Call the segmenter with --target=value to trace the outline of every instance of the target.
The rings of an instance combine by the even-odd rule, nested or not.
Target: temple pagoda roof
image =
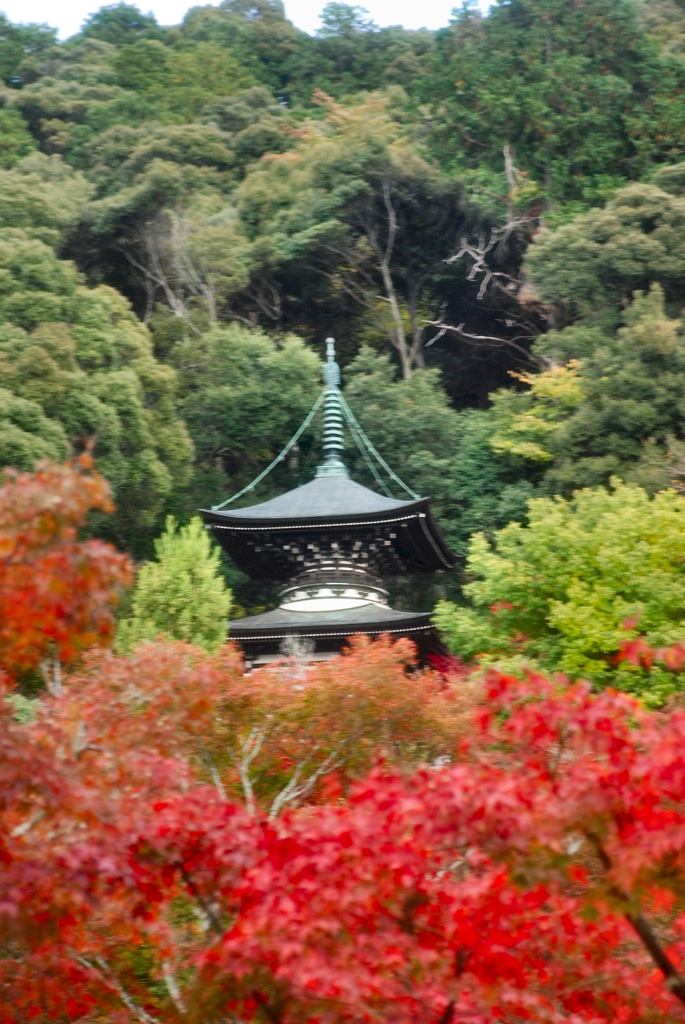
[[[384,496],[343,476],[318,477],[318,478],[267,501],[247,507],[221,512],[221,516],[233,520],[260,521],[267,525],[277,521],[309,521],[373,515],[425,505],[425,498],[408,502]],[[208,511],[203,510],[203,515],[210,515]]]
[[[358,633],[377,635],[386,633],[406,635],[431,629],[431,613],[418,613],[397,611],[386,606],[374,607],[367,605],[356,608],[318,613],[303,611],[289,611],[282,608],[230,622],[230,638],[243,642],[251,640],[257,641],[280,640],[289,635],[316,638],[338,637],[343,639]]]
[[[414,573],[428,573],[452,568],[456,560],[443,539],[431,515],[429,499],[416,494],[391,469],[366,436],[340,391],[340,370],[335,360],[333,339],[328,339],[324,377],[325,387],[301,427],[278,456],[243,490],[213,508],[200,510],[206,525],[240,568],[254,579],[289,580],[306,573],[336,569],[343,573],[361,571],[377,577]],[[319,465],[315,479],[267,501],[241,507],[228,507],[252,490],[286,456],[323,405],[323,462]],[[350,479],[342,457],[344,449],[343,430],[345,420],[379,487],[387,491],[385,496]],[[394,499],[380,473],[384,472],[409,498]]]
[[[424,498],[407,502],[385,497],[344,477],[321,477],[264,503],[234,510],[200,510],[206,525],[240,568],[253,578],[286,580],[317,564],[317,546],[337,544],[340,552],[378,576],[433,572],[452,568],[456,559],[445,543],[430,513],[430,499]]]

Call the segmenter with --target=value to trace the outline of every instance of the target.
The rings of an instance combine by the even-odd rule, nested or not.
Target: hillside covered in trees
[[[112,485],[118,511],[92,519],[93,531],[139,559],[148,557],[169,513],[185,525],[196,508],[219,501],[243,486],[274,457],[305,416],[319,388],[323,339],[336,336],[346,399],[384,457],[418,492],[431,495],[446,538],[465,560],[470,535],[482,530],[486,541],[512,521],[526,524],[530,499],[570,498],[576,488],[606,486],[613,477],[653,494],[669,485],[685,489],[685,341],[679,321],[685,301],[685,1],[674,0],[499,0],[486,16],[468,2],[437,32],[375,27],[361,8],[330,2],[315,37],[294,28],[277,0],[227,0],[189,10],[181,26],[165,27],[125,2],[101,8],[65,43],[48,26],[0,25],[0,463],[29,471],[40,458],[63,459],[92,445],[96,466]],[[319,458],[316,430],[264,484],[256,499],[308,479]],[[263,597],[226,567],[238,603],[257,608]],[[365,465],[348,453],[355,477],[371,485]]]

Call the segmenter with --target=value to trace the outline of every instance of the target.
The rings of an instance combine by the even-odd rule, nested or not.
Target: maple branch
[[[265,1015],[272,1024],[281,1024],[282,1018],[282,1014],[272,1007],[267,997],[264,996],[261,992],[253,991],[253,996]]]
[[[284,789],[277,795],[272,804],[269,814],[269,820],[273,820],[286,805],[307,796],[320,778],[328,772],[333,770],[342,764],[342,760],[336,760],[341,747],[345,745],[345,741],[340,741],[333,750],[324,760],[321,764],[304,783],[299,784],[299,779],[301,772],[306,766],[311,756],[296,766],[294,773]],[[317,743],[312,750],[312,754],[319,748]]]
[[[180,868],[180,874],[191,895],[195,898],[205,915],[207,920],[217,935],[222,938],[224,936],[225,930],[220,919],[214,910],[203,897],[186,868],[182,866]]]
[[[53,696],[58,697],[62,695],[62,686],[61,663],[59,658],[41,659],[40,666],[41,670],[48,692]]]
[[[665,977],[667,987],[681,1003],[685,1006],[685,977],[681,975],[663,947],[651,924],[643,914],[625,910],[624,916],[640,939],[655,964]],[[600,861],[607,872],[613,868],[611,859],[602,845],[600,840],[594,833],[585,831],[585,834],[594,847]],[[630,900],[628,894],[616,885],[611,885],[611,893],[625,904],[629,904]]]
[[[685,979],[679,972],[662,946],[649,921],[640,913],[636,914],[626,911],[624,915],[640,939],[656,965],[666,978],[666,985],[679,1001],[685,1005]]]
[[[90,961],[76,953],[72,951],[72,955],[75,960],[100,978],[105,985],[117,994],[130,1013],[134,1015],[141,1024],[161,1024],[158,1018],[152,1016],[136,1003],[118,980],[105,960],[101,956],[95,957],[96,968]]]
[[[19,837],[27,833],[44,817],[46,813],[44,809],[39,809],[26,821],[20,825],[16,826],[10,833],[11,838]]]
[[[255,815],[256,807],[249,769],[252,761],[258,756],[267,734],[262,730],[254,727],[247,738],[241,745],[242,758],[238,759],[229,745],[229,753],[238,771],[245,798],[247,809],[251,816]]]
[[[183,1015],[186,1013],[186,1008],[182,998],[180,990],[177,983],[175,975],[168,960],[163,960],[163,974],[166,987],[171,999],[179,1013]]]
[[[451,1024],[454,1018],[455,1004],[454,1000],[450,1000],[445,1009],[438,1020],[437,1024]]]
[[[210,753],[206,752],[201,755],[201,760],[204,764],[210,774],[213,783],[222,802],[227,802],[227,795],[221,778],[215,763]]]

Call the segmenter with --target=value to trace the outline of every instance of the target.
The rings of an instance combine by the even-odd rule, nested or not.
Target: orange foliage
[[[45,463],[34,474],[6,470],[0,490],[0,666],[10,673],[35,667],[47,656],[69,663],[84,649],[109,642],[113,634],[117,588],[127,585],[131,578],[128,558],[98,540],[79,541],[77,532],[91,509],[112,511],[109,488],[103,477],[90,471],[90,461],[86,455],[75,463],[62,466]]]
[[[197,776],[218,786],[219,790],[267,811],[318,800],[322,793],[347,790],[350,780],[369,770],[379,759],[405,769],[423,761],[448,760],[460,737],[465,736],[475,692],[473,684],[454,685],[433,672],[418,671],[411,642],[356,638],[343,658],[300,668],[284,663],[244,676],[241,657],[231,644],[214,657],[182,642],[141,644],[128,658],[92,651],[67,681],[61,698],[44,706],[52,729],[63,735],[62,745],[82,747],[84,770],[92,781],[100,770],[107,772],[108,784],[123,784],[124,778],[137,772],[141,756],[174,757],[190,761]]]

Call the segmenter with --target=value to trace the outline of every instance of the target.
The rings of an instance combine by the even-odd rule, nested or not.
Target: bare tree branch
[[[250,732],[246,740],[241,743],[240,756],[235,752],[234,748],[229,747],[229,753],[234,764],[238,771],[245,799],[246,806],[249,814],[254,816],[256,812],[256,806],[250,774],[250,766],[261,750],[267,734],[262,728],[254,727]]]
[[[425,322],[439,331],[425,344],[428,348],[449,332],[457,335],[468,343],[481,345],[486,344],[492,347],[510,347],[521,355],[530,363],[536,363],[535,359],[530,352],[517,343],[517,339],[511,339],[505,337],[473,334],[466,331],[464,322],[458,325],[445,324],[443,319]],[[522,336],[520,340],[532,340],[536,334],[531,334],[529,338]]]
[[[211,906],[200,892],[191,876],[185,867],[180,866],[180,874],[188,890],[197,902],[210,926],[219,937],[223,937],[225,930],[219,917],[214,908]]]
[[[72,957],[80,964],[98,977],[106,987],[115,992],[123,1004],[136,1019],[142,1024],[161,1024],[158,1018],[152,1016],[136,1003],[113,973],[104,958],[98,956],[94,958],[94,963],[72,951]]]
[[[481,274],[483,275],[477,298],[483,300],[491,281],[509,296],[520,286],[520,278],[498,271],[494,271],[489,265],[486,258],[493,250],[502,249],[516,229],[529,222],[529,218],[520,218],[514,221],[509,220],[502,227],[491,229],[489,239],[482,233],[476,242],[463,237],[459,240],[461,247],[457,253],[445,259],[445,263],[452,264],[467,256],[473,261],[466,280],[473,281]],[[501,282],[508,282],[509,287]]]
[[[344,759],[339,756],[339,752],[348,743],[342,739],[314,772],[301,783],[299,780],[302,772],[306,767],[319,745],[315,744],[307,758],[296,766],[294,773],[285,787],[276,797],[271,806],[269,814],[269,820],[273,820],[280,812],[286,806],[304,798],[311,792],[319,779],[329,772],[333,771],[344,763]]]
[[[170,997],[176,1008],[180,1014],[185,1015],[186,1009],[184,1002],[173,971],[171,965],[168,960],[164,960],[162,965],[163,969],[163,975],[166,987]]]

